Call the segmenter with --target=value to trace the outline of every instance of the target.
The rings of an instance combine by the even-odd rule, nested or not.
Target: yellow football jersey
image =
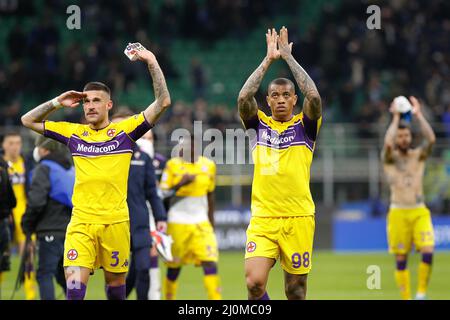
[[[64,122],[44,121],[44,135],[66,144],[69,148],[74,159],[75,173],[75,182],[72,200],[73,204],[72,221],[93,224],[110,224],[129,220],[127,201],[127,182],[132,153],[136,141],[152,127],[141,113],[117,123],[110,123],[106,128],[95,130],[86,125]]]
[[[17,203],[16,207],[13,210],[13,214],[15,222],[15,227],[16,237],[17,241],[21,242],[25,240],[25,236],[22,231],[21,225],[21,221],[22,217],[25,212],[27,203],[26,194],[26,175],[25,162],[23,158],[19,157],[17,161],[14,162],[10,161],[8,171],[12,184],[15,197],[16,197]]]
[[[251,142],[254,165],[254,176],[252,186],[251,211],[253,216],[266,217],[285,217],[315,215],[315,206],[311,194],[309,185],[310,181],[310,167],[312,162],[315,143],[306,133],[304,122],[303,113],[294,116],[290,121],[282,122],[274,120],[259,109],[258,114],[258,122],[254,125],[257,133]],[[309,120],[315,127],[315,137],[318,133],[321,123],[321,117],[317,122]]]
[[[167,162],[161,178],[161,189],[170,189],[179,183],[184,174],[188,174],[195,175],[195,179],[190,183],[178,189],[172,201],[168,214],[168,223],[195,224],[203,223],[208,220],[208,205],[207,194],[215,189],[215,184],[216,164],[211,160],[202,156],[194,163],[186,162],[181,158],[172,158]]]
[[[175,195],[181,197],[185,197],[189,196],[196,197],[207,195],[207,193],[212,192],[215,188],[215,180],[216,166],[214,162],[206,157],[200,156],[195,163],[187,162],[180,158],[173,158],[167,161],[161,180],[161,189],[169,189],[178,184],[184,174],[196,174],[194,181],[178,189]]]

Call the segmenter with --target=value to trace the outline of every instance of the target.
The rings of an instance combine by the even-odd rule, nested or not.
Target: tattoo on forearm
[[[394,117],[386,133],[385,138],[385,143],[387,143],[393,145],[394,143],[395,138],[397,130],[399,123],[399,119]]]
[[[32,122],[41,122],[46,119],[51,113],[57,109],[58,108],[54,107],[51,101],[48,101],[36,107],[25,114],[25,117],[30,118],[31,121],[32,119]]]
[[[247,80],[239,93],[238,106],[241,118],[245,119],[257,113],[257,104],[254,96],[257,92],[264,76],[267,71],[270,64],[265,58],[260,65],[251,75]]]
[[[148,68],[152,78],[155,97],[156,102],[154,106],[155,108],[155,113],[158,114],[162,111],[163,103],[165,99],[169,98],[169,93],[165,79],[162,71],[158,63],[153,64],[149,64]]]
[[[301,91],[306,98],[311,99],[314,97],[319,95],[318,91],[314,82],[307,73],[298,63],[291,55],[286,61],[291,70],[298,85]]]
[[[422,116],[419,118],[419,122],[421,130],[421,131],[426,140],[433,142],[435,140],[435,136],[434,132],[432,128],[424,116]]]
[[[321,106],[320,96],[316,86],[314,82],[303,68],[299,64],[291,54],[289,57],[285,59],[302,93],[309,102],[310,109],[309,111],[313,114],[315,118],[320,116],[322,111]]]

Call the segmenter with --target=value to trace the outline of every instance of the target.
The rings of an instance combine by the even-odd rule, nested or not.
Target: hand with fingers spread
[[[266,56],[269,61],[273,61],[279,59],[280,57],[280,53],[277,47],[278,36],[276,31],[273,27],[272,29],[268,29],[268,31],[266,34],[267,50],[267,54]]]
[[[288,30],[287,28],[283,26],[278,37],[278,50],[282,59],[286,59],[287,58],[291,55],[292,51],[292,47],[293,43],[289,43],[288,40]]]
[[[63,93],[56,98],[57,100],[60,104],[61,105],[65,107],[69,107],[73,108],[78,106],[86,96],[86,93],[74,91],[72,90]]]

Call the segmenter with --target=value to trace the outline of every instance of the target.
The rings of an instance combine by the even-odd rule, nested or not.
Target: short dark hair
[[[270,87],[273,85],[290,85],[295,92],[295,86],[293,82],[289,79],[285,78],[276,78],[270,82],[268,87],[268,91],[270,91]]]
[[[97,90],[106,92],[110,95],[111,95],[111,91],[109,87],[105,84],[100,82],[89,82],[84,86],[83,91]]]
[[[135,114],[131,109],[124,107],[123,108],[119,108],[112,116],[111,118],[113,119],[116,118],[127,118],[132,116]]]
[[[13,137],[17,136],[21,137],[21,133],[20,135],[19,131],[11,129],[8,129],[2,136],[0,140],[1,140],[2,144],[4,140],[8,137]]]

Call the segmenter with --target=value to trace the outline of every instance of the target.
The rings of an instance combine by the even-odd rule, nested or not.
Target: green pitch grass
[[[362,253],[340,254],[327,251],[316,251],[314,255],[313,268],[309,276],[307,299],[399,299],[399,293],[394,281],[394,258],[386,253]],[[221,277],[224,299],[246,299],[246,292],[243,263],[243,252],[222,252],[220,256],[219,271]],[[429,287],[428,299],[450,299],[450,252],[437,252],[434,258],[434,264]],[[206,293],[203,286],[202,269],[188,266],[181,269],[178,299],[206,299]],[[278,262],[271,271],[268,287],[268,293],[272,299],[285,299],[283,285],[283,274]],[[87,299],[105,299],[103,274],[100,269],[91,278],[88,285]],[[10,299],[19,262],[17,257],[12,258],[12,271],[5,274],[2,286],[2,299]],[[379,266],[381,281],[380,289],[367,289],[367,281],[371,274],[367,274],[367,268],[372,265]],[[415,292],[417,285],[417,268],[421,255],[415,254],[411,256],[408,266],[411,272],[412,292]],[[15,294],[15,299],[24,299],[23,288]],[[59,299],[64,299],[58,286]],[[160,263],[163,275],[165,271],[164,265]],[[135,298],[134,292],[131,299]]]

